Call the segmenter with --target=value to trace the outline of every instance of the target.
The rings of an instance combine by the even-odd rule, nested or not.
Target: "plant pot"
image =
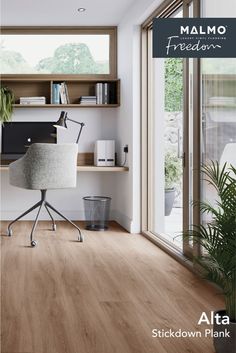
[[[216,323],[214,319],[213,331],[216,332],[223,332],[227,329],[230,333],[230,337],[213,337],[213,340],[216,353],[234,353],[236,350],[236,322],[232,322],[231,321],[229,325],[217,324]],[[225,311],[223,310],[215,312],[221,316],[223,316],[227,315]]]
[[[173,206],[175,198],[175,188],[170,188],[172,189],[165,189],[165,216],[169,216],[171,213]]]

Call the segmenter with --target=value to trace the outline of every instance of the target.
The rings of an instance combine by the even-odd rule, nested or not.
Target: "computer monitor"
[[[34,143],[57,143],[57,129],[52,125],[56,122],[9,122],[4,124],[2,127],[2,159],[16,159],[24,155],[30,145]]]

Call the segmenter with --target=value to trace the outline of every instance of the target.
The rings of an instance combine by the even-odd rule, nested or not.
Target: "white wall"
[[[141,201],[140,182],[140,151],[141,147],[140,142],[140,66],[140,25],[145,19],[162,1],[138,0],[127,12],[125,17],[118,27],[118,75],[121,80],[121,106],[118,111],[117,124],[117,144],[120,151],[125,144],[128,144],[129,148],[128,160],[130,168],[129,174],[117,179],[117,184],[115,200],[116,200],[115,208],[119,216],[123,221],[132,233],[140,232],[140,205]]]

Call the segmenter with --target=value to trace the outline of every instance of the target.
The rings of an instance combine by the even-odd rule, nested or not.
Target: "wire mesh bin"
[[[87,197],[83,197],[84,203],[85,216],[86,224],[86,228],[87,230],[91,230],[100,231],[108,229],[108,225],[110,210],[111,198],[109,197],[95,196],[89,196]]]

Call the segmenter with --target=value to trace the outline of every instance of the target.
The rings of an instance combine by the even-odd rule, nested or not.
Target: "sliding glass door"
[[[149,186],[150,208],[152,211],[149,221],[149,227],[153,233],[161,237],[182,251],[182,242],[181,237],[175,237],[182,231],[183,215],[183,136],[184,131],[183,102],[183,59],[168,58],[166,59],[159,58],[154,60],[150,49],[149,68],[149,104],[150,110],[149,122],[151,125],[149,129],[149,148],[150,182]],[[170,17],[182,17],[183,14],[182,7],[179,7]],[[149,41],[152,42],[152,29],[149,32]]]
[[[192,202],[196,193],[194,182],[194,160],[193,156],[196,152],[193,132],[196,128],[193,117],[199,112],[195,110],[197,85],[193,83],[198,67],[198,61],[193,59],[171,58],[152,59],[152,26],[150,25],[146,31],[147,51],[148,55],[146,64],[147,70],[147,169],[147,207],[146,230],[165,246],[191,257],[194,251],[193,246],[190,241],[182,236],[183,231],[189,228],[195,218]],[[174,18],[191,17],[199,10],[191,1],[177,1],[176,5],[161,13],[161,17],[170,17]]]

